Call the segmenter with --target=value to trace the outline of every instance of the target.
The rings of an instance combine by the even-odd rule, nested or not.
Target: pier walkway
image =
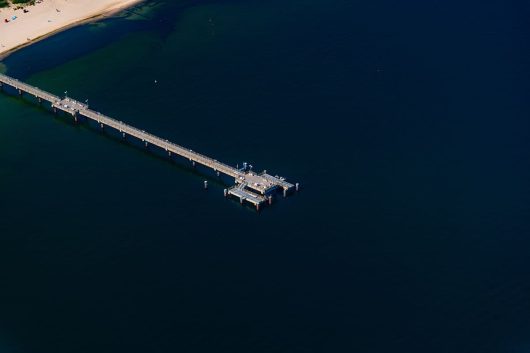
[[[77,121],[82,117],[98,124],[101,129],[111,128],[118,132],[124,138],[130,136],[139,140],[147,147],[151,145],[164,150],[169,156],[173,154],[189,160],[194,167],[196,163],[211,169],[218,175],[223,174],[234,178],[235,185],[224,192],[225,196],[231,195],[239,198],[241,203],[246,201],[254,205],[258,210],[262,203],[271,202],[271,194],[278,189],[282,189],[284,197],[293,189],[298,190],[299,184],[294,185],[277,176],[270,175],[265,172],[258,174],[247,168],[241,169],[233,167],[164,139],[92,110],[86,104],[67,97],[63,98],[0,73],[0,91],[5,85],[14,88],[20,96],[26,94],[35,97],[39,103],[48,102],[54,112],[61,111],[71,115]]]

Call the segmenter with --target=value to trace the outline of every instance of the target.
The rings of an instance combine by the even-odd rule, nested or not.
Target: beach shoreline
[[[24,13],[22,9],[4,8],[0,10],[0,46],[0,61],[19,50],[61,32],[80,25],[96,21],[102,18],[112,16],[124,10],[140,3],[145,0],[90,0],[90,2],[83,0],[45,0],[41,3],[26,7],[30,12]],[[4,19],[11,19],[16,15],[16,19],[7,23]]]

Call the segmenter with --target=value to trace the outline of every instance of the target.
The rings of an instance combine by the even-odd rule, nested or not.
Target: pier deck
[[[19,95],[27,94],[37,98],[39,103],[49,102],[54,112],[62,111],[72,116],[76,122],[82,117],[96,123],[102,128],[109,127],[120,133],[123,138],[131,136],[141,141],[146,147],[150,145],[155,146],[167,152],[168,156],[174,154],[189,160],[193,165],[197,163],[214,170],[219,176],[219,172],[235,179],[235,186],[225,191],[225,195],[233,195],[254,205],[258,210],[260,205],[268,200],[266,196],[278,189],[283,189],[284,196],[295,187],[293,184],[286,182],[284,178],[270,175],[265,172],[259,174],[247,169],[239,169],[228,165],[189,149],[139,129],[90,109],[88,105],[67,97],[63,98],[0,73],[0,90],[5,85],[16,89]],[[296,187],[298,191],[298,183]]]
[[[260,204],[265,203],[268,199],[265,197],[252,192],[247,189],[245,184],[238,184],[228,189],[228,194],[239,198],[241,203],[245,201],[249,202],[258,208],[259,208]]]

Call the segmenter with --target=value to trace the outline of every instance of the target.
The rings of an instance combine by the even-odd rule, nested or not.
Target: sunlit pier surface
[[[87,102],[83,103],[68,97],[60,97],[38,88],[0,73],[0,90],[10,86],[21,96],[26,95],[33,96],[40,105],[44,102],[48,102],[54,113],[61,111],[71,116],[76,123],[83,119],[96,124],[101,130],[112,129],[124,139],[133,137],[140,141],[146,147],[153,146],[162,150],[170,157],[176,155],[188,160],[192,166],[201,165],[214,171],[218,177],[221,173],[234,179],[235,185],[224,190],[225,197],[231,196],[238,198],[241,203],[245,202],[253,205],[259,210],[261,205],[272,203],[274,193],[281,191],[285,197],[293,190],[299,191],[299,183],[291,184],[281,177],[270,175],[265,171],[260,173],[253,172],[251,166],[244,162],[241,168],[228,165],[149,133],[90,109]],[[208,181],[204,181],[205,189]]]

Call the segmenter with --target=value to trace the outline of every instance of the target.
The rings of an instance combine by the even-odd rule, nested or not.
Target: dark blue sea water
[[[17,98],[0,95],[0,353],[136,352],[448,352],[530,352],[530,86],[529,5],[521,1],[455,1],[251,0],[187,1],[149,1],[122,16],[75,28],[15,53],[3,62],[7,73],[58,94],[65,92],[109,115],[231,164],[246,162],[302,183],[303,191],[258,213],[222,196],[224,185],[211,179],[209,191],[201,189],[205,176],[53,115]]]

